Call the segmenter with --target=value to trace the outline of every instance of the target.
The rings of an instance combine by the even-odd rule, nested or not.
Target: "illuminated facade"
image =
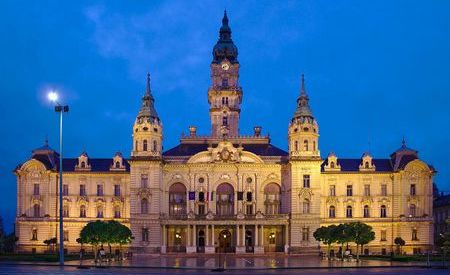
[[[342,159],[332,153],[322,160],[319,149],[319,126],[311,111],[303,77],[295,112],[288,127],[288,152],[270,144],[270,138],[261,134],[261,127],[256,126],[252,136],[239,135],[239,122],[243,92],[239,84],[239,72],[238,51],[231,38],[231,30],[225,13],[218,43],[214,46],[211,66],[211,85],[208,90],[208,101],[210,105],[211,135],[199,137],[195,126],[190,127],[188,135],[181,138],[179,145],[166,151],[162,151],[163,135],[163,124],[156,111],[149,76],[141,107],[133,127],[133,147],[130,159],[124,159],[119,152],[109,159],[89,158],[85,152],[76,159],[63,159],[65,232],[69,251],[78,251],[79,245],[75,242],[80,230],[87,221],[98,219],[117,219],[130,227],[135,237],[130,249],[136,253],[214,253],[218,252],[249,253],[281,252],[288,253],[318,253],[318,244],[311,235],[319,226],[360,220],[372,225],[377,239],[365,247],[367,253],[390,253],[394,237],[400,236],[407,242],[404,251],[410,253],[429,250],[433,244],[432,185],[433,168],[420,160],[416,151],[406,147],[405,143],[387,159],[375,159],[368,153],[357,159]],[[47,145],[33,151],[32,158],[16,168],[18,191],[16,230],[19,251],[46,250],[43,240],[57,236],[57,214],[58,154]]]

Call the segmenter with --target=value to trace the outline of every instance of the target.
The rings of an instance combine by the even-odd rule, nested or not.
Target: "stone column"
[[[193,235],[192,235],[194,230],[191,230],[191,225],[187,225],[188,229],[187,234],[187,242],[186,253],[192,253],[196,252],[195,246],[193,244]]]
[[[285,253],[288,253],[289,251],[289,227],[287,223],[284,227],[284,236],[285,242],[284,249]]]
[[[166,253],[167,245],[167,240],[166,225],[163,225],[162,228],[162,240],[161,253]]]
[[[196,248],[197,246],[197,238],[196,240],[197,234],[196,226],[194,223],[193,228],[193,241],[192,246]]]
[[[243,225],[242,236],[241,234],[242,240],[241,238],[242,246],[246,247],[244,246],[246,245],[245,243],[245,237],[246,227],[247,226]]]
[[[258,229],[258,225],[255,225],[254,236],[254,245],[255,247],[259,245],[258,233],[259,227]]]
[[[209,246],[210,245],[209,238],[210,240],[209,235],[209,225],[206,225],[205,228],[206,242],[205,247]]]
[[[262,237],[263,233],[262,228],[263,230],[263,226],[261,224],[261,241],[260,238],[260,234],[259,229],[257,224],[255,227],[255,240],[254,253],[257,254],[263,254],[264,252],[263,241]]]
[[[215,247],[214,243],[215,239],[214,234],[214,225],[211,225],[211,239],[209,239],[209,225],[207,225],[207,246],[205,248],[205,253],[210,254],[216,253],[215,252]]]
[[[265,238],[264,233],[264,227],[265,226],[261,225],[261,241],[260,246],[264,247],[264,236]]]
[[[243,229],[242,231],[240,228],[241,225],[237,225],[236,228],[236,253],[245,253],[245,247],[243,243],[242,241],[241,243],[241,237]]]

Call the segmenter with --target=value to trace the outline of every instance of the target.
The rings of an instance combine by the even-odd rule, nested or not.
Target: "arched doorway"
[[[228,253],[233,252],[232,249],[232,236],[229,230],[222,230],[219,235],[219,248],[218,246],[219,253]]]

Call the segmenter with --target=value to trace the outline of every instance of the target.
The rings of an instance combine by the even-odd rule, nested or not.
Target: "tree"
[[[349,225],[347,224],[340,224],[334,228],[331,232],[331,233],[334,237],[337,243],[341,245],[341,259],[343,262],[344,253],[343,248],[344,244],[353,241],[353,238],[351,234],[351,229]]]
[[[397,237],[394,239],[394,243],[397,245],[397,249],[400,253],[401,256],[402,252],[402,248],[406,243],[401,237]]]
[[[120,246],[120,250],[122,249],[122,245],[131,243],[132,238],[132,233],[130,229],[126,226],[116,221],[110,221],[106,222],[98,220],[94,222],[90,222],[84,226],[80,233],[80,238],[76,241],[81,244],[88,244],[92,245],[94,249],[95,258],[97,261],[97,253],[99,245],[108,244],[111,253],[111,244],[117,244]]]
[[[335,241],[336,243],[336,239],[333,233],[336,227],[336,225],[331,225],[327,227],[323,226],[317,229],[313,234],[314,237],[317,241],[322,242],[326,245],[327,245],[327,253],[328,259],[332,259],[330,257],[330,252],[331,246]]]
[[[52,252],[53,252],[53,248],[57,243],[57,239],[58,238],[54,237],[43,241],[43,243],[47,245],[47,249]]]
[[[353,242],[355,242],[357,246],[357,261],[359,261],[359,246],[361,246],[361,251],[363,246],[363,245],[367,244],[375,239],[375,233],[372,229],[372,227],[364,223],[358,222],[353,222],[349,224],[348,225],[349,234],[351,237]]]

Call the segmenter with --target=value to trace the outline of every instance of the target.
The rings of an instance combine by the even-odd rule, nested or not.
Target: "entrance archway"
[[[203,230],[199,230],[198,232],[197,241],[197,252],[202,253],[206,252],[205,251],[205,232]]]
[[[251,253],[254,252],[253,249],[253,232],[250,230],[246,230],[245,235],[245,243],[246,251],[247,253]]]
[[[233,252],[232,245],[232,236],[229,230],[222,230],[219,235],[219,243],[218,252],[221,253],[228,253]]]

